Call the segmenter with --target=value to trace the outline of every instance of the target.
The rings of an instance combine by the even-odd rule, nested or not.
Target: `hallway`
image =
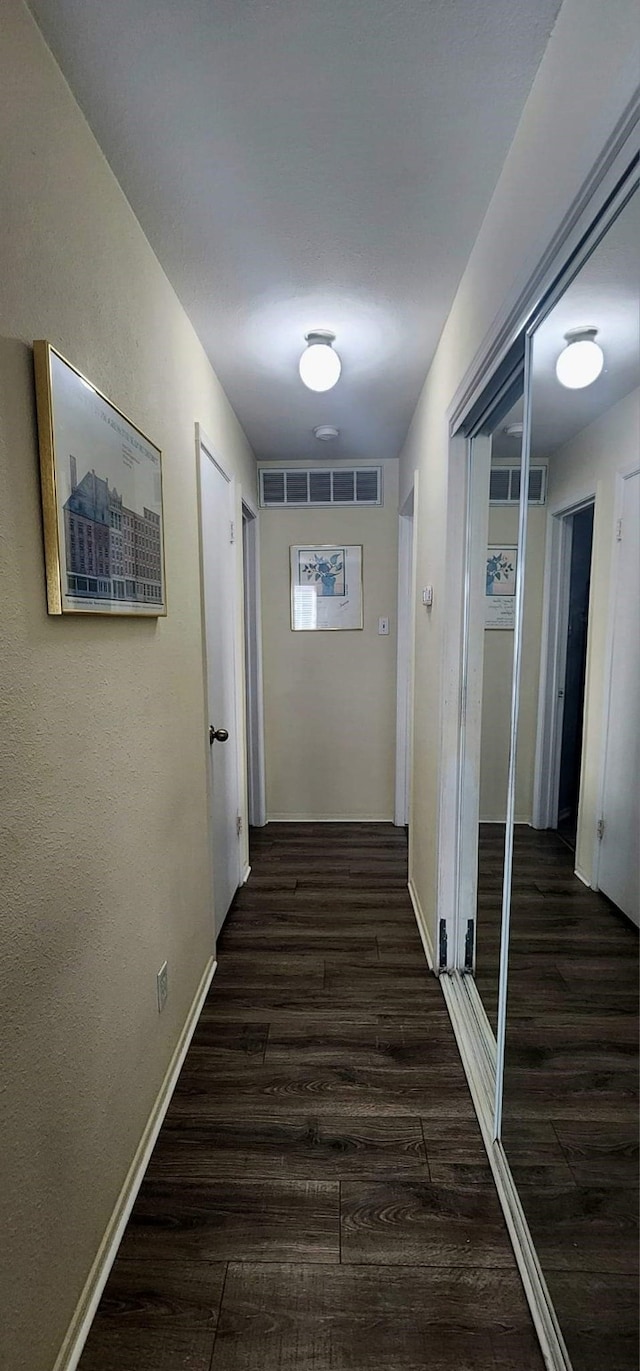
[[[542,1361],[440,989],[427,969],[406,887],[405,832],[390,825],[272,824],[253,833],[251,881],[239,893],[218,945],[217,973],[80,1364],[80,1371],[355,1371],[542,1371]]]

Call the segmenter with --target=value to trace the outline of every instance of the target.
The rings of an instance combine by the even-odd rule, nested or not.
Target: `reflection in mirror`
[[[639,533],[640,511],[639,295],[640,195],[634,195],[533,336],[531,376],[531,463],[547,468],[546,505],[529,504],[523,631],[523,664],[518,736],[507,1030],[502,1139],[574,1370],[637,1371],[638,1331],[637,1242],[637,1010],[640,693]],[[587,386],[569,388],[558,379],[556,365],[573,330],[587,330],[602,349],[602,370]]]
[[[476,982],[491,1026],[496,1032],[505,844],[513,658],[515,594],[518,551],[518,529],[522,424],[522,401],[521,397],[492,432],[486,515],[486,558],[483,565],[482,674],[482,700],[480,725],[478,869],[476,937]]]
[[[538,457],[530,463],[528,487],[525,586],[517,742],[517,761],[514,810],[514,861],[511,888],[511,916],[518,928],[525,924],[528,911],[543,899],[534,886],[536,852],[530,844],[533,819],[533,776],[535,763],[538,686],[546,524],[547,460]],[[486,892],[483,908],[487,909],[488,888],[498,851],[504,854],[511,719],[515,605],[512,597],[510,617],[503,616],[502,632],[485,631],[480,798],[480,838],[479,893]],[[499,544],[515,570],[519,562],[520,453],[524,403],[520,398],[494,436],[492,454],[493,490],[503,496],[503,503],[491,502],[489,521],[489,544]],[[495,1031],[497,1015],[503,855],[501,856],[500,889],[489,886],[494,902],[490,908],[492,961],[490,967],[479,961],[478,984],[485,1008]],[[537,983],[539,967],[527,965],[523,956],[520,971],[523,991],[528,994],[528,982]],[[516,460],[510,453],[517,442]]]

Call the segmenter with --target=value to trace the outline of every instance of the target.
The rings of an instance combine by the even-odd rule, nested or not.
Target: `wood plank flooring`
[[[638,1371],[638,1230],[638,932],[604,897],[586,888],[573,873],[573,855],[556,835],[518,827],[515,831],[503,1141],[575,1371]],[[496,853],[502,840],[482,825],[480,865],[485,902],[478,918],[478,983],[489,1017],[495,1022],[500,921],[487,889],[495,882]]]
[[[406,889],[405,833],[389,825],[271,825],[252,834],[252,875],[227,919],[218,948],[219,967],[80,1364],[80,1371],[461,1371],[542,1371],[543,1365],[439,986],[428,971]]]

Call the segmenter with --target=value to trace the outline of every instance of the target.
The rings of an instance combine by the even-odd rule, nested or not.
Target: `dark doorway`
[[[571,547],[565,681],[558,806],[558,833],[575,850],[581,766],[589,597],[592,551],[594,508],[592,504],[571,516]]]

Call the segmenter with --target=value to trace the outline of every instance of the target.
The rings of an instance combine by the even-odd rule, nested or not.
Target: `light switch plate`
[[[157,973],[157,994],[158,1012],[161,1013],[165,1006],[168,994],[168,963],[165,961]]]
[[[378,635],[389,635],[389,619],[386,617],[379,617],[378,622]]]

